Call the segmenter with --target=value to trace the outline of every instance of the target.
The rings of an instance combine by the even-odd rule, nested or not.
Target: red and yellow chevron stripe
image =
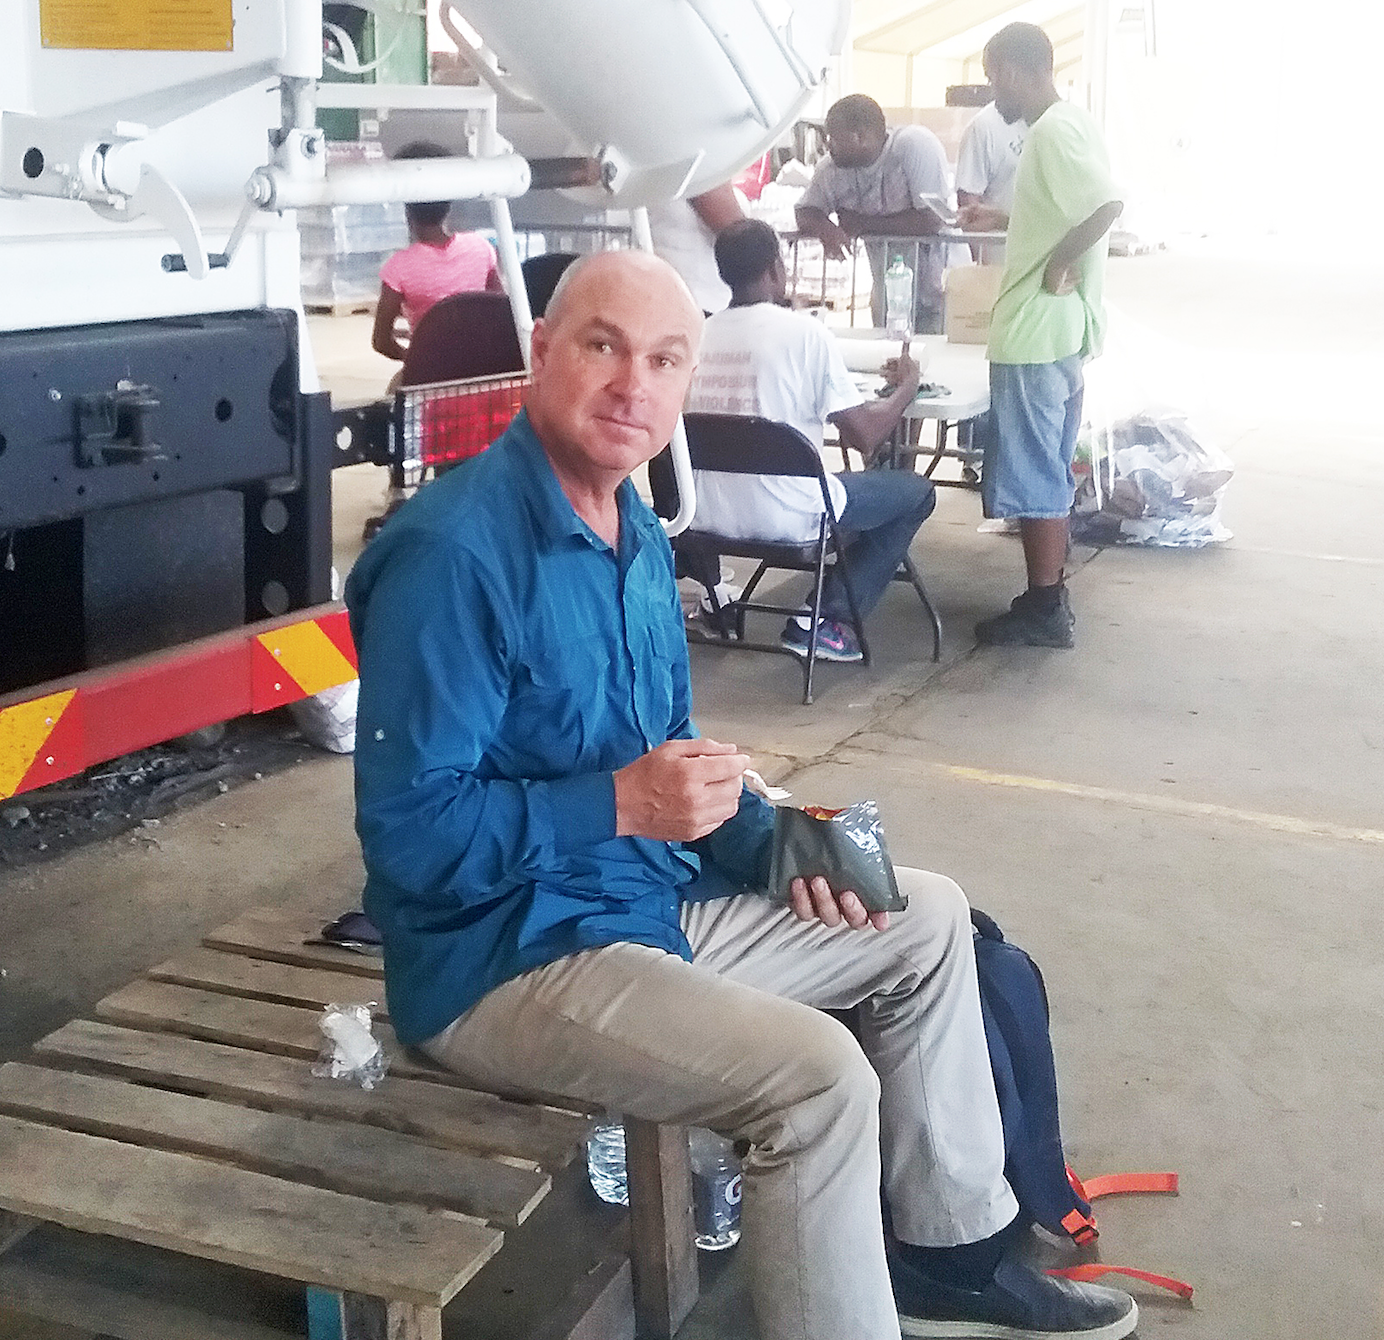
[[[284,619],[267,621],[0,698],[0,800],[75,774],[92,765],[214,723],[290,703],[355,678],[357,661],[344,608],[332,603]]]

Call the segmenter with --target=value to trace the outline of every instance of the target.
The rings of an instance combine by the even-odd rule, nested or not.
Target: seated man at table
[[[835,425],[844,445],[860,452],[867,465],[896,428],[919,386],[919,365],[905,353],[887,369],[888,395],[866,400],[847,370],[836,340],[819,320],[786,308],[787,273],[777,233],[762,221],[746,220],[724,229],[714,244],[718,269],[733,294],[728,308],[705,321],[699,364],[686,405],[690,411],[762,417],[793,426],[820,449],[828,419]],[[906,555],[912,539],[935,505],[933,484],[910,471],[868,470],[830,476],[828,485],[838,522],[856,536],[845,550],[853,589],[862,619],[875,606]],[[706,528],[738,539],[815,541],[822,513],[821,492],[816,480],[773,476],[740,476],[697,472],[697,522]],[[816,639],[819,658],[841,661],[862,659],[843,585],[834,568],[827,575]],[[807,656],[810,618],[790,618],[780,639],[787,648]]]
[[[691,718],[689,666],[668,540],[627,477],[670,440],[694,364],[702,317],[671,266],[640,252],[590,255],[568,270],[532,336],[532,387],[526,409],[494,444],[414,497],[357,561],[346,588],[361,675],[356,767],[357,824],[367,872],[364,907],[382,933],[389,1014],[401,1043],[418,1045],[474,1088],[550,1096],[659,1123],[705,1126],[746,1142],[741,1243],[761,1340],[895,1340],[908,1335],[1083,1336],[1117,1340],[1135,1327],[1138,1309],[1126,1294],[1040,1275],[1005,1255],[1017,1203],[1005,1180],[1002,1129],[986,1048],[968,909],[958,886],[942,876],[899,867],[906,911],[869,914],[855,892],[795,879],[783,902],[765,895],[773,811],[741,786],[750,759],[733,745],[699,737]],[[848,1008],[860,1003],[862,1043],[818,1007]],[[890,1205],[894,1239],[885,1247],[880,1184]]]
[[[882,107],[864,94],[851,94],[837,101],[828,111],[825,122],[829,156],[817,164],[813,178],[795,210],[799,232],[820,239],[829,258],[848,257],[855,237],[868,233],[908,237],[937,235],[943,221],[925,204],[925,196],[951,197],[946,153],[938,137],[923,125],[906,125],[889,131]],[[942,283],[950,248],[935,244],[919,246],[915,285],[916,298],[913,329],[917,333],[936,333],[942,330]],[[873,279],[872,320],[875,326],[885,325],[885,270],[892,253],[902,254],[913,268],[913,246],[888,247],[881,241],[865,242]],[[963,247],[954,258],[959,264],[970,260]]]

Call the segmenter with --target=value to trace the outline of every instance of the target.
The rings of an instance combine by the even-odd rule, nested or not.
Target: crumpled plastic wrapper
[[[869,912],[903,911],[908,900],[899,888],[886,847],[877,803],[866,799],[840,810],[811,806],[800,809],[785,805],[776,807],[769,892],[773,898],[787,902],[792,879],[824,876],[835,892],[854,891]]]
[[[318,1058],[310,1068],[316,1077],[353,1080],[366,1090],[372,1090],[385,1075],[389,1063],[382,1046],[372,1031],[372,1009],[375,1004],[327,1004],[318,1023],[324,1039]]]

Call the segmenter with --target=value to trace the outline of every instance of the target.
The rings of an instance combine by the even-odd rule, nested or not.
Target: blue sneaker
[[[962,1289],[937,1282],[899,1260],[897,1253],[890,1253],[890,1267],[903,1337],[963,1337],[969,1340],[1119,1340],[1135,1329],[1139,1313],[1134,1299],[1120,1290],[1053,1277],[1010,1259],[1002,1260],[990,1282],[981,1290]]]
[[[816,634],[816,659],[840,662],[860,662],[864,657],[854,633],[849,627],[829,619],[820,619]],[[788,619],[780,638],[781,646],[804,658],[808,656],[809,634],[796,619]]]

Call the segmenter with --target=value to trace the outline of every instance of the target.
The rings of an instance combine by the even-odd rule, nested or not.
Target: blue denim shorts
[[[1068,516],[1074,498],[1073,454],[1081,421],[1084,382],[1079,354],[1049,364],[990,364],[992,430],[986,443],[981,488],[985,517],[1056,518]]]

